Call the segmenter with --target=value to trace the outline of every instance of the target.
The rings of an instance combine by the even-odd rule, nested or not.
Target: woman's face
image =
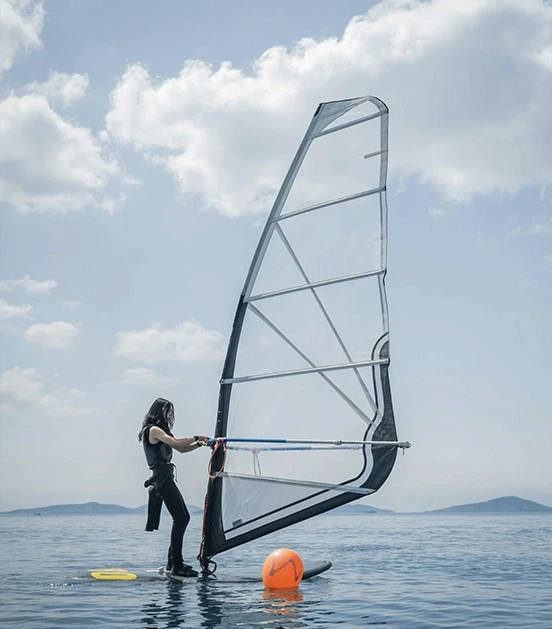
[[[169,404],[169,405],[166,412],[166,416],[167,422],[169,425],[169,427],[173,427],[175,419],[174,412],[174,408],[172,404]]]

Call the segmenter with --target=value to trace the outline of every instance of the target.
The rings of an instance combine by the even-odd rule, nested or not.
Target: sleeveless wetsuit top
[[[155,468],[159,466],[170,465],[172,460],[173,450],[168,444],[160,441],[155,444],[151,444],[149,438],[150,427],[145,428],[142,439],[144,451],[149,468],[153,470]]]

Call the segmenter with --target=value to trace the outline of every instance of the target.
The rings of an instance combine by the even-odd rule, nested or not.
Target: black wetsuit
[[[150,426],[143,431],[142,441],[147,462],[149,467],[152,471],[152,476],[143,484],[149,488],[148,515],[146,526],[147,531],[158,530],[162,505],[164,502],[173,519],[171,534],[171,544],[169,550],[169,561],[176,566],[183,563],[182,553],[183,537],[190,519],[189,513],[183,498],[176,484],[174,477],[174,466],[172,462],[172,449],[169,445],[162,442],[151,444],[149,440]]]

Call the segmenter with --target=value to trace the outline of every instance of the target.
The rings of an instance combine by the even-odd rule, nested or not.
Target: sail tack
[[[397,441],[389,383],[389,332],[385,280],[387,265],[387,214],[386,191],[388,143],[388,109],[382,101],[371,96],[319,105],[278,194],[254,256],[237,309],[221,381],[215,438],[228,438],[228,444],[215,451],[206,502],[201,560],[203,564],[220,552],[377,491],[385,481],[394,464],[398,447],[409,447]]]

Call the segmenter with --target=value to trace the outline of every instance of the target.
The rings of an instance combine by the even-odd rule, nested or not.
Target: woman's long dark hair
[[[163,398],[157,398],[151,406],[142,423],[141,429],[138,435],[138,440],[142,441],[143,434],[146,428],[150,426],[159,426],[163,431],[172,436],[172,430],[174,423],[174,406],[171,402]]]

